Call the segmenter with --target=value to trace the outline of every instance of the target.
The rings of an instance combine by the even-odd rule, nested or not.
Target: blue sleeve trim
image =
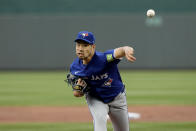
[[[115,58],[114,55],[114,49],[111,50],[109,50],[104,53],[106,58],[106,61],[109,62],[118,61],[117,64],[120,60]]]

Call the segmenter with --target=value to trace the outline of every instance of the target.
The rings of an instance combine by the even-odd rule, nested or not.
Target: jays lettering
[[[91,76],[91,80],[98,80],[107,79],[108,77],[108,73],[103,73],[105,74],[97,75],[93,75]]]

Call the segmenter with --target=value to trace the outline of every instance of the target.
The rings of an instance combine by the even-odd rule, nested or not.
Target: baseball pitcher
[[[90,32],[86,31],[82,31],[78,33],[78,34],[75,40],[76,44],[76,52],[77,58],[73,62],[70,67],[70,72],[67,76],[67,82],[72,85],[73,91],[73,95],[76,97],[80,97],[85,96],[88,106],[93,118],[94,127],[94,131],[107,131],[107,114],[111,119],[114,131],[129,131],[129,125],[128,112],[125,91],[125,87],[121,79],[117,65],[120,61],[122,57],[126,57],[127,61],[133,62],[137,59],[133,56],[134,52],[134,48],[127,46],[121,47],[103,52],[99,52],[95,50],[95,39],[94,35]]]

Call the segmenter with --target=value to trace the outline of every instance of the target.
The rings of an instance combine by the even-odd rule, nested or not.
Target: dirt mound
[[[88,109],[88,107],[80,106],[75,106],[73,107],[0,107],[0,122],[10,123],[14,122],[92,122],[92,118],[90,113]],[[129,112],[133,112],[138,113],[142,116],[138,119],[132,121],[145,122],[160,122],[165,121],[170,122],[174,121],[185,122],[196,121],[196,106],[129,106]]]

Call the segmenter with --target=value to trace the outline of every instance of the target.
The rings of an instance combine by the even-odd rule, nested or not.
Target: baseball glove
[[[81,77],[73,75],[70,73],[68,74],[67,75],[67,79],[65,80],[68,84],[72,86],[72,88],[74,91],[78,91],[83,93],[87,93],[90,89],[87,85],[87,82],[86,84],[85,79],[84,81]],[[79,85],[78,82],[79,78],[80,79],[83,81],[83,85]]]

